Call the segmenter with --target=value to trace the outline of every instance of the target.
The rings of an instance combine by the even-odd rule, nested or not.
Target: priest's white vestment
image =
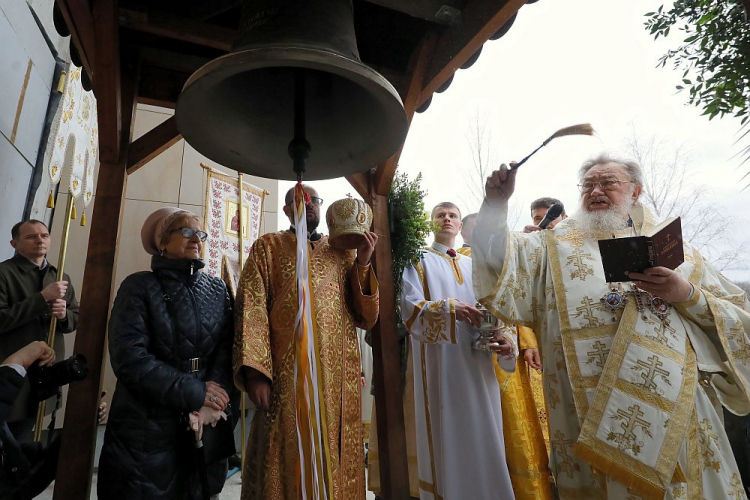
[[[435,243],[426,249],[421,260],[405,270],[403,275],[402,316],[411,335],[413,355],[415,406],[420,496],[421,500],[506,500],[514,497],[506,462],[503,436],[500,391],[493,365],[498,360],[505,371],[514,371],[517,351],[514,335],[508,336],[514,346],[514,355],[507,359],[488,352],[472,349],[472,343],[479,335],[479,331],[464,321],[456,321],[455,300],[472,305],[476,303],[472,285],[472,267],[470,258],[459,254],[454,257],[447,256],[448,247]]]
[[[697,250],[684,244],[685,262],[675,270],[694,285],[694,295],[685,302],[670,304],[634,292],[630,283],[606,284],[597,241],[614,235],[588,233],[575,215],[550,230],[524,234],[507,231],[505,210],[483,205],[475,235],[485,235],[474,241],[474,285],[479,300],[504,321],[530,327],[539,335],[550,430],[550,464],[561,499],[612,500],[675,499],[740,500],[746,498],[730,445],[724,432],[721,405],[740,415],[750,412],[750,304],[745,293],[708,265]],[[638,204],[630,211],[636,226],[614,233],[618,237],[647,233],[656,221]]]

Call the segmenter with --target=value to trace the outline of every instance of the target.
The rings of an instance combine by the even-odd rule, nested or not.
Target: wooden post
[[[122,133],[119,160],[113,163],[101,162],[99,170],[81,298],[81,313],[73,352],[85,355],[88,361],[89,373],[86,379],[71,385],[67,401],[61,447],[53,500],[89,500],[95,451],[98,408],[103,371],[102,367],[104,354],[107,324],[114,280],[120,225],[126,185],[127,149],[132,133],[132,125],[136,101],[137,68],[134,63],[131,67],[123,66],[121,85]]]
[[[396,332],[395,290],[392,275],[392,260],[387,197],[374,194],[374,182],[370,182],[371,198],[374,220],[374,231],[380,236],[375,249],[373,262],[379,283],[380,309],[379,320],[374,329],[372,337],[373,361],[373,373],[377,419],[378,450],[380,462],[381,497],[385,500],[409,500],[410,496],[403,405],[403,396],[401,388],[400,348]]]

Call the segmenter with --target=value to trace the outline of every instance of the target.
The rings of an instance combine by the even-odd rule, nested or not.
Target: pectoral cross
[[[605,344],[597,340],[592,346],[594,350],[586,353],[588,357],[587,363],[594,362],[598,367],[603,368],[605,362],[608,355],[610,351]]]
[[[641,360],[637,360],[637,365],[632,368],[636,370],[642,371],[641,376],[643,380],[639,385],[653,392],[656,392],[657,385],[654,379],[658,374],[667,384],[671,385],[667,377],[670,373],[666,370],[662,369],[663,362],[655,355],[648,358],[648,363]]]
[[[579,312],[574,316],[578,318],[582,316],[589,322],[589,327],[597,327],[603,325],[594,315],[594,311],[602,307],[600,301],[596,301],[585,295],[582,301],[582,305],[575,309]]]

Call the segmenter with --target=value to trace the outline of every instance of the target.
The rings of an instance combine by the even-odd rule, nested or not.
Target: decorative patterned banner
[[[222,279],[222,268],[225,268],[225,273],[229,275],[233,294],[239,281],[239,191],[237,178],[228,176],[206,168],[207,175],[204,228],[208,235],[207,244],[203,246],[203,258],[206,262],[205,272]],[[243,252],[242,261],[246,259],[252,245],[260,234],[264,199],[266,192],[243,181]]]
[[[93,195],[93,175],[97,160],[98,133],[96,100],[92,92],[85,91],[80,82],[81,69],[76,67],[71,63],[68,69],[64,87],[62,103],[50,135],[51,145],[47,148],[49,173],[53,186],[61,180],[63,169],[70,166],[70,190],[76,198],[85,191],[92,194],[84,197],[84,202],[87,206]]]

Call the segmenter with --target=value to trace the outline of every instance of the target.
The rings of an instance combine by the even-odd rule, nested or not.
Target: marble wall
[[[0,261],[9,258],[14,254],[9,244],[11,227],[22,218],[30,183],[40,150],[40,144],[51,91],[57,82],[53,82],[55,67],[53,49],[48,45],[42,28],[38,25],[30,6],[23,0],[0,0],[0,76],[0,166],[0,199],[3,205],[3,211],[0,217],[0,239],[7,243],[0,245]],[[50,16],[53,3],[49,2]]]

